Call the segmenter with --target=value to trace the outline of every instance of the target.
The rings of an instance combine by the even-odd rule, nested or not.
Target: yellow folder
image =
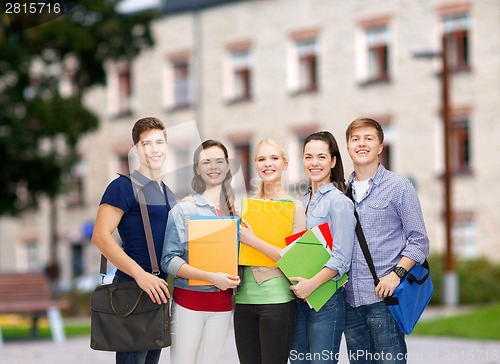
[[[238,260],[238,240],[239,218],[231,217],[201,216],[190,216],[187,222],[188,244],[188,263],[192,266],[205,271],[212,272],[222,272],[234,275],[238,274],[237,270]],[[209,281],[188,279],[188,285],[213,285]]]
[[[285,237],[291,235],[292,231],[294,215],[294,202],[286,200],[268,200],[245,198],[242,204],[242,219],[246,220],[251,226],[256,236],[269,243],[278,247],[283,248],[286,246]],[[249,266],[260,266],[277,267],[275,262],[264,254],[257,250],[245,244],[240,243],[239,264]]]

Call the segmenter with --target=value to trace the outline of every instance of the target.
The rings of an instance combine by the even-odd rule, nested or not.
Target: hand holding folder
[[[317,237],[313,229],[309,229],[297,240],[291,244],[282,251],[282,257],[277,261],[277,265],[288,278],[293,277],[302,277],[308,279],[313,277],[322,270],[325,264],[330,259],[330,251],[323,244],[320,238]],[[344,274],[338,281],[328,280],[310,294],[306,299],[308,303],[315,311],[319,311],[330,298],[347,280],[347,275]]]
[[[292,233],[294,214],[294,201],[279,201],[245,198],[242,205],[242,218],[250,224],[256,236],[273,245],[283,248],[285,247],[285,237]],[[242,242],[240,245],[239,260],[239,265],[254,266],[260,266],[277,267],[276,263],[266,255]]]
[[[203,216],[190,216],[187,221],[188,243],[188,261],[189,265],[202,270],[210,272],[222,272],[237,276],[238,242],[239,218],[233,217]],[[189,279],[188,285],[213,285],[209,281]]]

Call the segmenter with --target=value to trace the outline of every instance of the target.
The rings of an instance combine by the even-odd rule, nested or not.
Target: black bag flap
[[[148,295],[141,289],[139,287],[135,281],[122,281],[100,286],[96,288],[92,295],[90,304],[91,310],[98,312],[113,314],[124,317],[131,314],[151,311],[160,309],[162,306],[152,301]]]

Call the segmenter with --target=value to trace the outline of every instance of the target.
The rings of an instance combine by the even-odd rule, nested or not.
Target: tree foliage
[[[79,0],[67,5],[62,16],[47,18],[47,14],[30,14],[14,17],[0,14],[0,215],[21,211],[26,202],[42,193],[53,197],[62,192],[62,181],[75,159],[78,140],[85,134],[98,128],[98,119],[82,102],[83,93],[93,86],[104,83],[106,79],[105,66],[108,61],[135,58],[143,49],[154,45],[150,30],[150,22],[157,14],[153,11],[130,14],[121,14],[116,11],[118,0]],[[66,90],[61,86],[66,81]]]

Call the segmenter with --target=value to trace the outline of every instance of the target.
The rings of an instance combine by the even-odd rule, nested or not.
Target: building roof
[[[167,15],[171,15],[177,13],[202,10],[211,7],[227,4],[238,2],[247,1],[253,1],[251,0],[163,0],[162,4],[162,8],[163,12]]]

